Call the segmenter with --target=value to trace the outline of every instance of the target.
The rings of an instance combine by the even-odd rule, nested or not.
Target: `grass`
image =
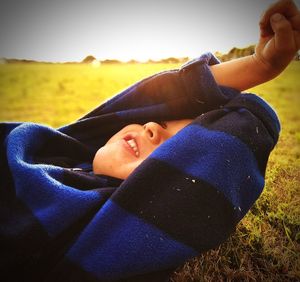
[[[110,97],[136,81],[163,69],[168,69],[170,65],[155,64],[151,65],[138,65],[134,64],[128,65],[104,65],[99,68],[94,68],[89,65],[58,65],[36,64],[10,64],[8,65],[0,65],[0,101],[1,105],[0,120],[13,121],[31,121],[48,124],[54,127],[58,127],[75,120]]]
[[[300,127],[300,78],[300,62],[293,62],[281,75],[272,81],[259,86],[250,91],[258,94],[271,104],[276,110],[281,121],[282,129],[278,144],[270,156],[266,176],[266,185],[262,195],[238,226],[236,231],[223,245],[189,261],[183,266],[177,269],[172,278],[173,282],[200,281],[300,281]],[[10,65],[0,65],[0,121],[30,121],[43,123],[56,127],[72,122],[102,102],[138,80],[161,70],[177,67],[169,64],[104,65],[97,69],[86,65],[72,65],[12,64]]]

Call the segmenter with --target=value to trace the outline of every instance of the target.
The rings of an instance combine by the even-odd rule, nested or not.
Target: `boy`
[[[279,131],[279,122],[273,110],[260,98],[252,94],[242,94],[238,92],[277,76],[286,67],[299,47],[300,15],[292,1],[279,1],[267,10],[261,21],[261,36],[255,55],[221,64],[209,53],[186,64],[180,69],[157,74],[134,85],[97,108],[78,121],[57,130],[36,124],[24,123],[0,124],[1,151],[0,192],[1,279],[7,281],[164,281],[172,270],[188,259],[223,242],[233,232],[236,225],[251,207],[262,191],[264,184],[264,175],[269,154],[277,142]],[[93,164],[95,174],[85,171]]]

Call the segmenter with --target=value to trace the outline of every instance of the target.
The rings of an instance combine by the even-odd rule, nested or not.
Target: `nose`
[[[149,122],[143,125],[144,131],[146,135],[146,136],[153,144],[157,145],[161,142],[163,135],[163,130],[164,130],[158,123],[154,122]]]

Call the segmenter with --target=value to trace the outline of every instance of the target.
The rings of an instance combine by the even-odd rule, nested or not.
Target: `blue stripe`
[[[116,279],[123,278],[127,276],[142,274],[142,273],[155,271],[163,265],[165,269],[177,266],[189,258],[196,256],[198,253],[192,249],[174,240],[160,230],[121,208],[115,203],[109,200],[106,203],[81,235],[67,255],[70,260],[79,265],[86,271],[96,276],[101,279]]]
[[[258,166],[254,155],[248,147],[241,141],[237,138],[223,132],[209,130],[197,124],[192,124],[179,131],[176,135],[169,139],[152,153],[150,157],[167,163],[171,166],[176,168],[182,172],[195,178],[201,179],[209,183],[215,187],[225,195],[237,209],[241,211],[242,217],[249,209],[262,191],[264,184],[264,178],[259,172]],[[180,156],[180,162],[178,162],[178,156]]]
[[[65,229],[65,228],[84,216],[87,212],[100,203],[101,195],[95,191],[83,191],[64,185],[60,182],[63,177],[63,170],[53,166],[39,165],[39,169],[30,165],[24,163],[20,169],[14,171],[15,187],[18,199],[19,198],[25,203],[42,225],[49,235],[53,237]]]
[[[62,184],[63,178],[63,169],[52,165],[33,164],[31,158],[34,153],[33,149],[38,150],[38,143],[43,142],[43,138],[47,138],[48,134],[53,134],[48,128],[32,124],[23,124],[17,128],[9,135],[9,139],[14,142],[8,142],[7,153],[8,160],[14,180],[16,194],[18,198],[24,202],[43,226],[50,236],[54,236],[79,219],[93,207],[101,202],[101,195],[95,191],[82,191]]]

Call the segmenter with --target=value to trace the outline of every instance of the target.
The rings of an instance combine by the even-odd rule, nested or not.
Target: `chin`
[[[97,174],[103,174],[101,170],[102,167],[103,169],[103,166],[102,166],[100,161],[101,157],[101,149],[103,148],[100,148],[96,153],[93,160],[92,167],[94,173]]]

